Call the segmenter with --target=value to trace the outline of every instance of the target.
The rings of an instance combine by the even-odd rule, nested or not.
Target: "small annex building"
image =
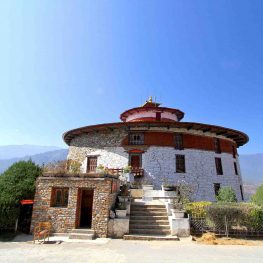
[[[176,184],[180,179],[193,186],[194,191],[192,199],[196,201],[214,201],[220,187],[229,186],[235,191],[238,201],[243,201],[243,188],[237,148],[248,142],[248,137],[245,133],[231,129],[214,125],[191,122],[181,122],[185,114],[180,110],[161,106],[150,98],[144,105],[127,110],[120,115],[121,122],[101,124],[83,127],[64,132],[63,138],[69,147],[68,158],[81,164],[80,173],[76,174],[69,173],[61,174],[43,174],[37,181],[31,228],[39,221],[52,220],[53,232],[68,232],[73,229],[81,227],[92,228],[98,237],[107,237],[107,232],[110,209],[114,204],[119,186],[118,174],[122,172],[123,168],[130,164],[136,182],[145,182],[153,184],[156,189],[160,189],[163,183]],[[97,168],[100,164],[105,167],[112,173],[102,175],[97,173]]]

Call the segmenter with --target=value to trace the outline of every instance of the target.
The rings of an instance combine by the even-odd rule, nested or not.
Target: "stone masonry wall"
[[[65,233],[75,228],[78,191],[79,188],[93,189],[94,191],[92,214],[92,227],[98,237],[107,237],[107,231],[109,215],[109,209],[114,201],[116,195],[111,193],[111,179],[101,178],[76,178],[72,177],[50,178],[40,177],[37,181],[31,226],[32,231],[37,222],[48,221],[52,221],[52,232]],[[51,195],[52,187],[69,187],[68,207],[50,207],[51,199]]]
[[[165,182],[175,183],[179,181],[184,181],[194,186],[195,193],[193,197],[195,201],[204,200],[215,201],[214,183],[219,183],[223,186],[231,186],[235,192],[239,201],[241,201],[240,185],[242,185],[241,175],[238,157],[233,158],[232,154],[223,153],[221,154],[217,154],[213,152],[207,151],[184,149],[186,150],[179,150],[169,147],[151,147],[143,154],[142,159],[143,167],[146,173],[145,177],[152,181],[156,188],[160,188],[162,183]],[[176,173],[176,154],[180,154],[185,155],[185,159],[186,173]],[[223,175],[217,175],[215,163],[215,157],[220,157],[222,162]],[[236,161],[238,169],[238,175],[235,174],[234,165]]]
[[[94,155],[98,156],[97,166],[101,164],[109,168],[122,168],[128,165],[128,153],[124,151],[123,147],[120,147],[122,141],[127,134],[125,131],[120,129],[121,130],[108,131],[106,132],[92,133],[85,135],[81,135],[73,139],[69,148],[68,159],[72,159],[77,161],[82,164],[81,168],[81,172],[86,172],[87,162],[87,156],[91,156]]]
[[[223,186],[231,186],[236,193],[238,200],[241,200],[240,185],[242,185],[242,181],[238,155],[234,159],[231,153],[225,153],[217,154],[212,151],[193,149],[176,150],[174,147],[147,146],[142,156],[142,167],[145,171],[145,178],[151,180],[157,189],[159,189],[164,180],[175,184],[179,180],[183,180],[194,185],[195,193],[193,197],[194,200],[208,200],[215,201],[214,183],[219,183]],[[139,147],[135,145],[122,147],[122,142],[128,132],[120,128],[112,131],[98,132],[91,133],[74,138],[71,142],[69,149],[68,159],[73,159],[82,163],[81,168],[82,172],[86,172],[87,160],[88,155],[98,155],[98,163],[110,168],[122,168],[129,164],[129,157],[128,150]],[[175,154],[181,154],[185,155],[186,173],[176,173]],[[223,175],[217,175],[214,157],[220,157],[222,161],[223,171]],[[237,163],[238,175],[235,175],[234,165],[234,161]],[[198,134],[198,132],[190,131],[187,133]],[[155,130],[162,130],[165,128],[157,128],[156,126]],[[181,130],[175,129],[174,131],[178,132]],[[223,138],[221,135],[216,137]],[[210,136],[214,135],[207,133]]]

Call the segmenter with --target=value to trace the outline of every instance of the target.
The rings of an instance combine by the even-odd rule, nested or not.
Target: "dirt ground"
[[[52,237],[48,243],[44,244],[33,244],[32,240],[32,236],[21,235],[16,237],[14,241],[0,242],[0,262],[15,263],[47,262],[50,263],[54,262],[73,263],[83,262],[88,263],[104,263],[109,262],[113,263],[140,262],[152,263],[157,262],[178,262],[187,263],[191,262],[204,263],[208,262],[211,263],[218,262],[261,263],[263,262],[263,247],[258,245],[254,246],[226,245],[221,246],[206,244],[185,239],[181,241],[126,241],[119,239],[99,239],[91,241],[71,241],[64,237]]]
[[[192,239],[198,243],[212,245],[236,245],[255,246],[263,246],[263,240],[244,239],[237,238],[217,237],[216,236],[214,233],[206,233],[201,236],[203,237],[192,237],[194,238]]]

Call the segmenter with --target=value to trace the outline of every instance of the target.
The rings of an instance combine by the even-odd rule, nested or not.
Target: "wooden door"
[[[133,168],[140,168],[141,166],[141,156],[138,154],[134,155],[131,155],[130,158],[130,164],[132,167]]]
[[[91,157],[88,157],[87,166],[87,173],[89,173],[96,172],[97,162],[97,157],[93,157],[95,156]]]
[[[84,189],[82,190],[81,201],[80,219],[80,223],[79,226],[82,227],[87,228],[91,228],[92,222],[92,215],[93,197],[93,190],[88,190]]]

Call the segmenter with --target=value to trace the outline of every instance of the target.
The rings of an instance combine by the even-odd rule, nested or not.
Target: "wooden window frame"
[[[156,121],[161,121],[161,112],[156,112]]]
[[[214,183],[214,188],[215,196],[218,196],[219,192],[219,191],[221,187],[220,183]]]
[[[214,138],[214,145],[215,153],[219,153],[218,154],[222,153],[221,148],[220,139],[218,138]]]
[[[89,155],[91,156],[87,156],[87,163],[86,172],[89,173],[96,173],[96,169],[98,162],[98,156],[96,155]],[[89,160],[92,158],[96,159],[96,166],[94,170],[90,170],[89,168],[90,168],[89,164]]]
[[[242,185],[240,185],[240,192],[242,201],[244,201],[244,197]]]
[[[174,145],[175,149],[179,150],[183,150],[184,149],[184,145],[183,134],[181,133],[175,133],[174,136]]]
[[[235,175],[239,175],[237,167],[237,163],[235,161],[234,163],[234,167]]]
[[[129,133],[128,138],[129,136],[129,145],[144,145],[144,133],[139,132],[137,133]]]
[[[215,157],[215,163],[217,175],[223,175],[223,171],[222,162],[221,158],[217,157]]]
[[[185,160],[185,155],[181,155],[177,154],[175,155],[176,163],[176,173],[186,173]]]
[[[51,202],[50,206],[53,207],[66,207],[68,206],[69,194],[69,188],[67,187],[53,187],[51,193]],[[60,201],[58,201],[58,195],[59,191],[61,194]]]
[[[236,153],[236,148],[233,144],[232,146],[232,152],[233,158],[236,158],[237,152]]]

